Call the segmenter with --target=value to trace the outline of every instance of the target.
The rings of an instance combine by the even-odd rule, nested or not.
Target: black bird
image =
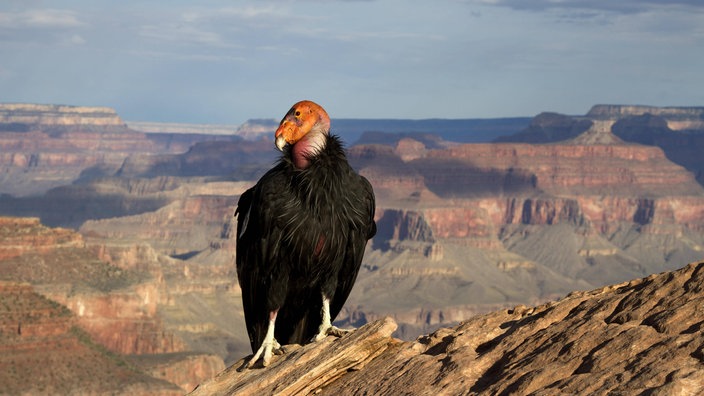
[[[330,119],[322,107],[312,101],[302,101],[295,104],[283,118],[275,134],[276,147],[283,152],[282,159],[251,188],[241,195],[236,212],[237,220],[237,237],[236,260],[238,280],[241,287],[246,325],[254,357],[246,365],[251,368],[262,355],[263,367],[269,364],[273,351],[280,348],[280,344],[301,344],[322,339],[329,334],[340,336],[345,332],[330,324],[340,311],[349,295],[357,276],[367,241],[377,232],[374,220],[375,200],[371,184],[349,166],[340,138],[330,134]]]

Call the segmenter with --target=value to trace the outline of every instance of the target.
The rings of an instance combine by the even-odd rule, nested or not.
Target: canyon
[[[389,317],[394,323],[393,336],[406,341],[487,313],[520,305],[539,305],[578,290],[589,290],[679,268],[702,258],[704,249],[704,189],[695,167],[704,165],[690,154],[688,166],[674,161],[670,150],[657,145],[630,141],[624,130],[646,136],[664,125],[669,132],[700,136],[698,107],[682,110],[598,105],[583,117],[544,113],[536,116],[522,132],[487,142],[519,121],[510,120],[487,126],[482,135],[493,138],[472,144],[442,138],[456,136],[459,123],[426,123],[447,128],[441,133],[408,130],[379,131],[378,126],[359,133],[359,144],[348,145],[348,157],[353,167],[372,182],[377,198],[377,236],[370,242],[353,292],[338,318],[337,325],[358,327]],[[271,137],[263,133],[272,121],[253,121],[239,130],[250,137],[190,134],[185,130],[141,133],[126,126],[112,111],[69,108],[49,111],[100,114],[114,121],[95,126],[84,120],[67,129],[40,123],[39,110],[28,111],[35,119],[16,118],[0,124],[1,210],[7,231],[0,242],[0,280],[31,285],[33,292],[65,308],[74,326],[148,377],[171,382],[186,390],[202,380],[193,375],[211,376],[249,353],[235,268],[234,210],[239,196],[277,159]]]

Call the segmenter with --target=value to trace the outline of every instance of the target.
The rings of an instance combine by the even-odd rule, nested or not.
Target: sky
[[[295,101],[309,98],[324,106],[332,118],[483,118],[533,116],[544,111],[575,115],[586,113],[593,104],[638,104],[658,106],[704,106],[704,0],[296,0],[261,1],[101,0],[1,0],[0,5],[0,103],[38,103],[113,107],[124,120],[220,124],[239,124],[250,118],[281,118]]]

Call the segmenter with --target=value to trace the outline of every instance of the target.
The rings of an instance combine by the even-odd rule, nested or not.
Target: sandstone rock
[[[172,331],[165,328],[159,308],[173,296],[166,292],[158,265],[154,263],[135,264],[129,260],[157,260],[157,254],[148,246],[131,248],[88,247],[81,235],[72,230],[46,227],[37,218],[0,218],[0,351],[11,351],[6,360],[15,371],[42,353],[42,345],[56,341],[58,350],[50,349],[50,359],[61,359],[61,350],[80,344],[74,358],[71,351],[65,357],[72,359],[87,359],[85,364],[75,366],[76,370],[85,370],[72,381],[64,361],[58,367],[61,387],[52,389],[51,378],[37,382],[44,390],[22,387],[27,378],[13,372],[7,380],[19,382],[18,389],[36,393],[81,393],[120,392],[140,394],[178,394],[192,389],[195,384],[211,376],[224,367],[222,358],[212,355],[174,353],[186,351],[187,345]],[[112,364],[111,355],[125,365],[120,355],[148,354],[152,359],[167,364],[155,365],[160,371],[153,375],[163,382],[139,372],[135,386],[129,385],[130,369],[119,369],[127,387],[114,390],[114,381],[103,380],[110,388],[97,386],[89,377],[94,370],[88,368],[93,360],[98,359],[98,371]],[[18,350],[6,348],[5,341],[20,345]],[[99,353],[86,356],[86,349],[99,349]],[[176,390],[165,381],[178,384],[183,390]],[[186,356],[181,359],[172,359],[173,355]],[[150,278],[146,271],[152,272],[154,279]],[[0,358],[0,368],[5,364]],[[0,384],[5,382],[0,374]]]
[[[703,190],[691,173],[669,161],[660,148],[647,146],[603,144],[593,145],[571,144],[546,145],[510,144],[473,144],[458,146],[443,150],[429,150],[425,157],[409,163],[424,176],[426,185],[439,195],[449,197],[496,194],[510,192],[536,193],[537,189],[554,194],[573,194],[644,195],[668,192],[664,195],[701,195]]]
[[[540,114],[533,119],[529,127],[517,134],[498,138],[496,142],[513,142],[542,143],[570,141],[576,143],[592,145],[597,144],[623,144],[623,141],[632,142],[660,147],[670,160],[684,167],[693,173],[700,184],[704,185],[704,166],[701,160],[701,153],[704,148],[704,107],[666,107],[615,105],[596,105],[584,116],[571,116],[549,113]]]
[[[212,380],[199,385],[190,395],[268,394],[292,395],[313,393],[351,371],[361,370],[370,361],[384,352],[394,341],[389,337],[397,325],[390,319],[385,319],[368,325],[361,329],[340,339],[329,337],[318,343],[301,347],[296,345],[286,346],[287,352],[277,358],[265,369],[244,369],[247,359],[240,360]]]
[[[283,355],[275,356],[270,367],[237,371],[248,359],[242,359],[213,379],[200,385],[191,395],[248,394],[276,393],[283,394],[529,394],[699,394],[704,388],[704,334],[704,262],[689,265],[679,270],[585,292],[575,292],[558,301],[534,307],[521,306],[475,317],[454,328],[445,328],[411,342],[402,342],[388,336],[395,326],[393,320],[385,319],[369,324],[340,339],[329,337],[319,343],[287,348]]]
[[[79,327],[75,316],[65,307],[40,295],[28,284],[9,282],[0,282],[0,382],[3,394],[44,395],[49,394],[120,394],[143,395],[178,395],[182,393],[176,385],[147,375],[129,366],[123,358],[104,349]]]

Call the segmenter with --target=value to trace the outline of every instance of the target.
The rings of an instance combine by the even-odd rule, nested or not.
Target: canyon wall
[[[187,135],[165,134],[150,134],[129,129],[113,109],[101,107],[86,107],[55,105],[21,104],[0,104],[0,193],[16,196],[39,195],[55,187],[112,175],[119,171],[125,159],[133,155],[144,155],[173,154],[186,152],[194,143],[208,141],[229,141],[240,139],[230,135],[202,135],[194,131]]]
[[[595,143],[599,138],[606,139],[614,143],[623,143],[627,142],[661,147],[668,159],[692,172],[699,183],[704,186],[704,164],[700,153],[704,150],[704,107],[664,107],[617,105],[596,105],[584,116],[570,116],[552,113],[543,113],[535,117],[528,128],[514,135],[500,137],[496,142],[513,142],[536,143],[566,142],[570,139],[576,139],[578,135],[583,134],[573,143],[586,144]],[[589,129],[605,129],[600,133],[582,133]]]
[[[148,354],[158,361],[161,355],[168,356],[170,375],[157,376],[182,387],[181,392],[190,390],[194,384],[212,375],[223,367],[222,358],[215,355],[192,354],[173,359],[173,353],[187,351],[187,345],[172,331],[165,329],[159,308],[163,304],[168,304],[168,295],[161,274],[162,269],[157,263],[137,265],[133,262],[114,260],[126,266],[119,267],[101,260],[81,235],[72,230],[44,227],[38,219],[0,217],[0,295],[1,305],[10,313],[1,315],[0,332],[17,337],[18,348],[12,338],[8,348],[3,337],[0,348],[5,350],[3,357],[13,368],[29,355],[39,353],[39,346],[56,341],[59,347],[56,353],[65,353],[68,359],[75,352],[83,355],[86,344],[90,350],[99,348],[111,360],[110,356],[136,355]],[[69,377],[61,379],[69,389],[82,389],[87,393],[95,384],[80,374],[73,382]],[[180,394],[169,383],[141,374],[135,380],[159,384],[173,394]],[[7,380],[24,390],[21,380],[28,381],[20,371]],[[153,394],[157,388],[151,387],[147,391],[133,390],[139,394]],[[120,257],[104,248],[101,253],[106,257]],[[66,370],[65,364],[61,363],[57,369]],[[111,381],[105,380],[105,386],[114,386]],[[142,255],[139,260],[156,258]],[[125,393],[131,388],[118,390]],[[61,375],[71,374],[62,370]],[[75,370],[86,370],[77,366]]]
[[[182,394],[184,390],[167,381],[151,377],[130,367],[122,357],[108,352],[81,329],[75,316],[69,309],[37,293],[30,284],[0,281],[0,382],[3,387],[2,393],[13,394],[94,394],[177,395]]]

